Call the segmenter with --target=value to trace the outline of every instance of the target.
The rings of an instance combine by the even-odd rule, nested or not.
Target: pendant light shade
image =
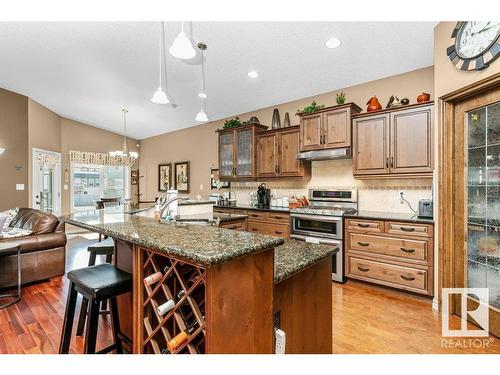
[[[159,85],[158,89],[154,93],[151,99],[152,102],[158,104],[166,104],[171,103],[166,93],[162,87],[163,80],[162,79],[162,72],[165,71],[165,88],[167,88],[166,66],[165,43],[165,27],[163,21],[161,24],[159,42],[160,40],[159,57]]]
[[[175,57],[181,59],[190,59],[194,57],[196,53],[192,45],[190,40],[184,31],[184,21],[181,25],[181,32],[177,36],[168,51]]]
[[[158,104],[166,104],[170,103],[170,102],[166,94],[160,86],[155,92],[152,98],[151,99],[152,102]]]
[[[201,107],[200,112],[196,115],[195,120],[201,122],[207,122],[209,121],[208,117],[206,113],[206,102],[207,96],[205,86],[205,80],[204,57],[204,52],[207,48],[206,44],[200,41],[197,46],[200,49],[202,62],[201,63],[201,89],[198,95],[200,99],[200,103]]]
[[[201,109],[196,116],[195,120],[201,122],[207,122],[209,121],[208,117],[206,113],[203,109]]]

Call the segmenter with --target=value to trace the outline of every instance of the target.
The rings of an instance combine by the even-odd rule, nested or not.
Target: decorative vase
[[[430,100],[430,94],[423,92],[417,97],[417,102],[419,103],[426,102]]]
[[[277,129],[281,127],[280,116],[279,111],[276,107],[273,112],[272,123],[272,129]]]
[[[259,119],[255,116],[253,116],[249,119],[249,123],[256,124],[260,124],[260,123]]]
[[[376,96],[373,96],[367,103],[368,107],[367,108],[367,112],[377,111],[382,109],[382,107]]]
[[[290,113],[286,112],[284,118],[284,123],[283,127],[287,127],[291,126],[291,124],[289,114]]]
[[[386,108],[391,108],[396,107],[401,105],[401,103],[398,98],[397,96],[392,95],[389,100],[388,104],[387,104]]]
[[[409,104],[409,100],[408,98],[404,98],[400,100],[402,106],[403,105],[407,105]]]

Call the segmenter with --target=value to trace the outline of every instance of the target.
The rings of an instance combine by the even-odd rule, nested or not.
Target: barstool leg
[[[122,341],[119,334],[120,332],[119,314],[118,313],[117,302],[116,297],[111,297],[110,300],[111,319],[113,336],[117,354],[123,354],[123,348]]]
[[[84,297],[83,296],[78,322],[76,335],[78,336],[82,336],[84,332],[85,325],[87,314],[88,304],[88,300]]]
[[[98,324],[99,312],[99,302],[92,298],[89,301],[89,305],[87,317],[87,322],[85,342],[84,351],[85,354],[95,354],[97,335]]]
[[[72,328],[77,298],[77,293],[74,287],[73,282],[70,282],[67,300],[66,304],[66,308],[64,317],[61,340],[59,350],[59,354],[65,354],[69,353],[69,350],[71,339]]]

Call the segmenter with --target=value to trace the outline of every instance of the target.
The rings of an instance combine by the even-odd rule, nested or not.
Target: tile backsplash
[[[404,191],[405,198],[409,201],[414,210],[418,209],[418,200],[423,199],[432,199],[432,179],[391,179],[357,180],[352,176],[352,160],[336,160],[334,161],[320,161],[312,162],[312,179],[306,183],[298,181],[265,181],[267,186],[275,196],[280,197],[298,194],[307,196],[307,190],[313,188],[358,189],[358,202],[359,210],[382,211],[391,212],[410,213],[411,211],[406,203],[400,204],[399,192]],[[251,191],[255,191],[260,182],[233,182],[231,188],[236,194],[237,202],[248,204],[248,195]]]

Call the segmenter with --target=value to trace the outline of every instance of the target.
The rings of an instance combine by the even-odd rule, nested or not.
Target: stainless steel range
[[[339,282],[344,282],[344,260],[343,237],[343,214],[356,212],[358,207],[357,200],[357,190],[323,190],[309,189],[309,206],[298,208],[291,210],[291,237],[297,239],[313,243],[337,245],[340,251],[332,258],[332,280]]]

